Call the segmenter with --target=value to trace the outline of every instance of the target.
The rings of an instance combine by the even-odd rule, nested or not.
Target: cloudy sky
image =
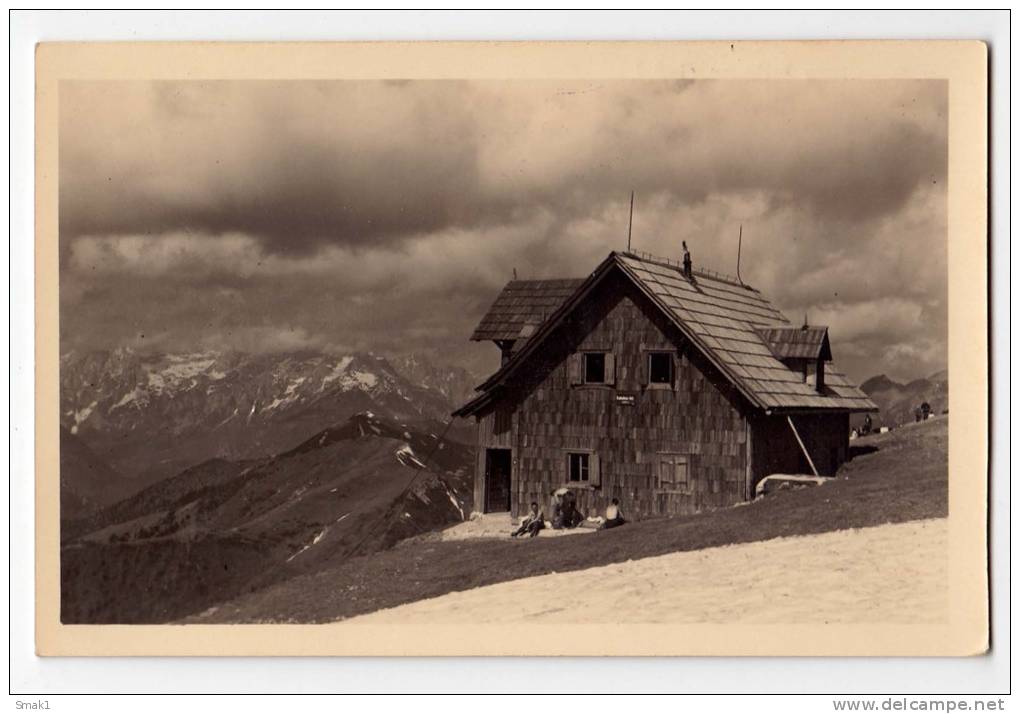
[[[484,373],[499,365],[496,347],[467,343],[471,330],[515,268],[521,277],[584,277],[612,250],[625,248],[629,194],[635,190],[634,248],[675,258],[686,239],[697,266],[734,273],[739,225],[743,224],[742,276],[795,320],[829,325],[836,362],[856,380],[882,372],[904,380],[945,368],[947,333],[946,242],[947,95],[945,83],[932,81],[795,81],[393,82],[77,82],[61,84],[60,102],[61,339],[63,351],[129,345],[143,350],[294,349],[413,351]]]

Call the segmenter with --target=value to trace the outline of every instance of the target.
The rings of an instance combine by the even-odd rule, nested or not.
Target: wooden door
[[[486,456],[486,472],[485,477],[486,489],[485,512],[502,512],[511,511],[511,449],[487,449]]]

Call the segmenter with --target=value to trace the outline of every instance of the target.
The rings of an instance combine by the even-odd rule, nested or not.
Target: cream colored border
[[[551,43],[164,43],[43,44],[36,51],[36,648],[41,655],[847,655],[966,655],[985,651],[989,639],[986,536],[988,422],[987,313],[987,50],[980,42],[825,42]],[[311,625],[67,626],[59,624],[58,419],[58,84],[63,79],[229,79],[653,78],[943,78],[949,81],[949,367],[951,380],[950,461],[950,622],[943,626],[751,626],[743,625],[569,626],[569,637],[552,637],[555,626],[423,626]]]

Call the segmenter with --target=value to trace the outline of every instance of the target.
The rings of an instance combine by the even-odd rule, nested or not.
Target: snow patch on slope
[[[414,451],[410,445],[405,443],[395,452],[398,461],[403,465],[426,469],[425,465],[418,459]]]
[[[448,485],[446,488],[448,497],[453,506],[454,506],[460,515],[461,521],[465,521],[465,516],[462,508],[454,495],[450,489]]]
[[[319,533],[315,535],[312,541],[304,546],[287,558],[286,562],[290,562],[298,556],[320,542],[329,530],[329,526],[325,526]]]
[[[340,378],[346,371],[352,362],[354,357],[348,356],[344,356],[333,366],[332,371],[323,377],[319,392],[324,391],[328,385]]]
[[[97,402],[93,401],[87,406],[82,409],[78,410],[73,413],[74,425],[76,427],[88,419],[88,418],[97,406]]]
[[[558,624],[597,625],[601,624],[708,623],[778,625],[791,622],[858,626],[869,621],[905,625],[945,622],[949,615],[948,576],[945,555],[949,536],[946,518],[845,530],[673,553],[567,572],[539,575],[452,593],[345,620],[346,624],[434,624],[470,622],[477,625]]]
[[[306,381],[306,377],[300,377],[288,384],[283,396],[274,398],[272,402],[265,407],[263,411],[269,411],[274,409],[279,406],[288,404],[298,399],[297,389]]]
[[[108,413],[112,413],[115,410],[130,405],[140,408],[148,402],[146,393],[141,388],[137,387],[128,392],[115,404],[109,408]]]
[[[343,382],[345,388],[354,388],[359,387],[369,389],[376,386],[379,380],[377,376],[373,373],[358,370],[351,373],[348,379]]]
[[[203,375],[212,380],[217,380],[226,377],[225,373],[210,369],[216,362],[216,357],[205,353],[193,354],[167,355],[166,359],[169,364],[161,369],[147,372],[147,384],[150,389],[159,394],[167,390],[174,389],[187,382],[191,382],[197,377]]]

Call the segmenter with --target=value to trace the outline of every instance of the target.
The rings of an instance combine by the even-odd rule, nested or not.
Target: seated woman
[[[530,513],[523,519],[519,528],[511,534],[511,538],[527,533],[532,537],[537,536],[538,532],[544,528],[544,515],[540,510],[536,502],[530,503]]]
[[[606,519],[602,527],[604,529],[613,528],[622,525],[626,522],[619,507],[619,501],[617,498],[613,498],[610,505],[606,508]]]

